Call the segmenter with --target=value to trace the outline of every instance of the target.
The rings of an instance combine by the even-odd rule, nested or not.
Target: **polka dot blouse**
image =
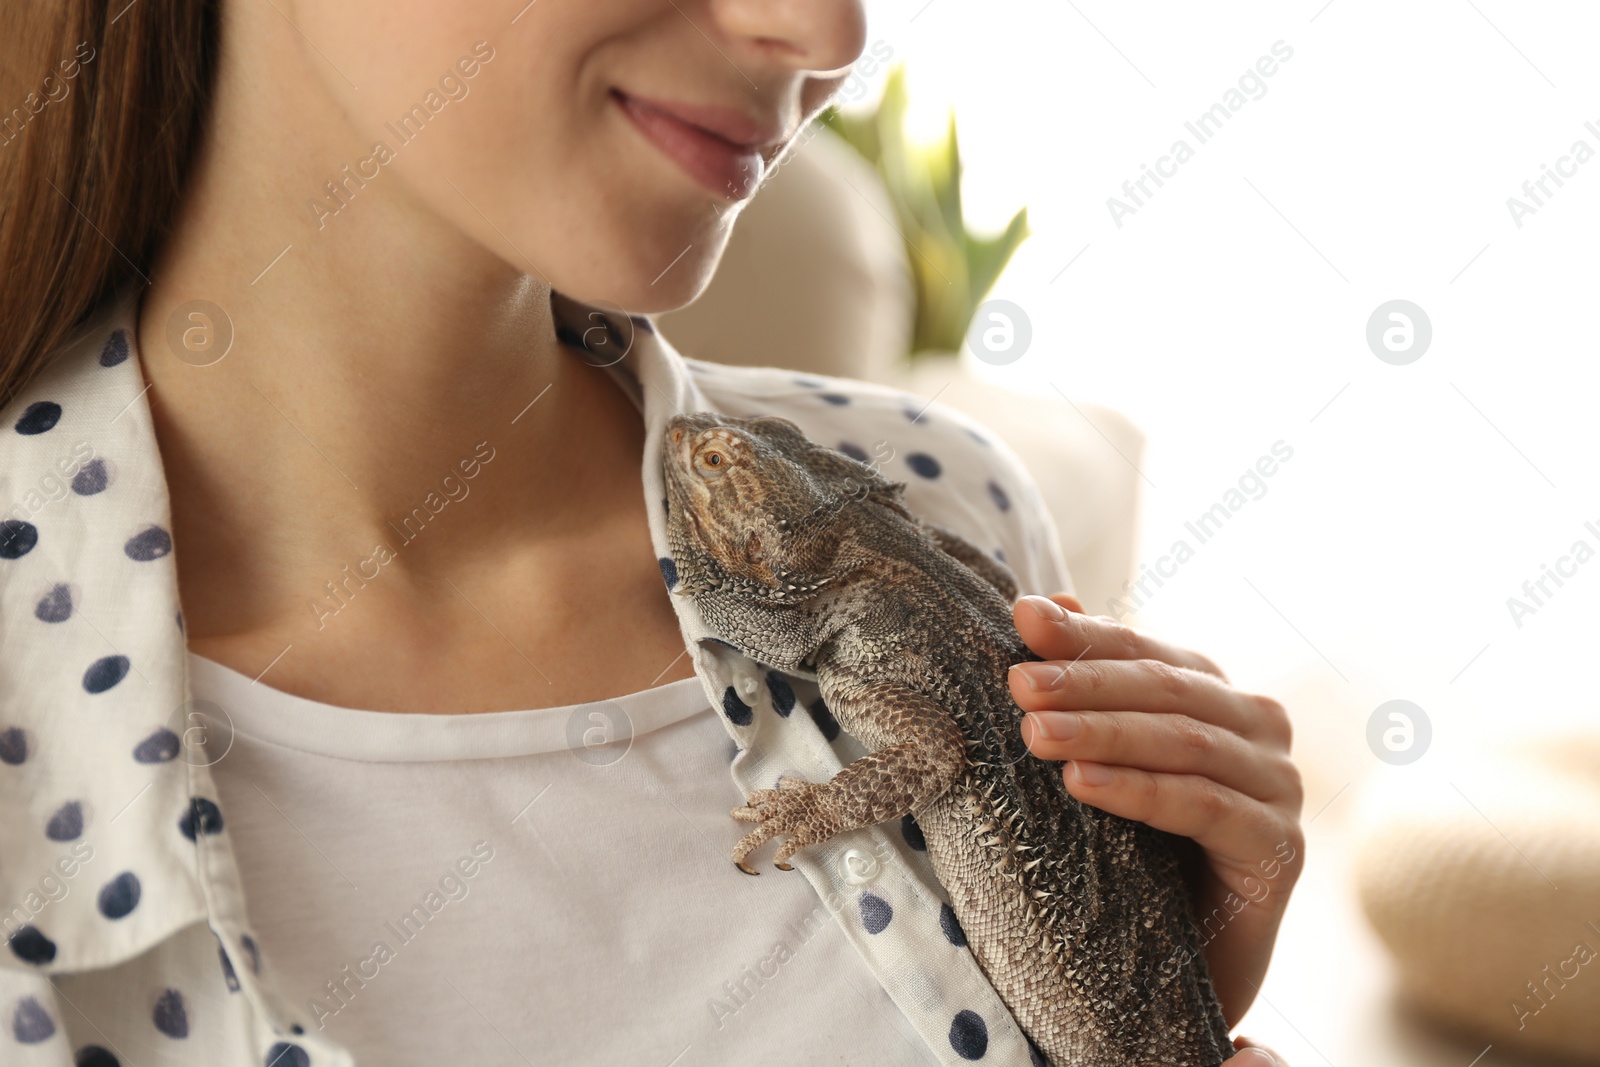
[[[252,932],[225,812],[218,806],[205,735],[190,729],[188,664],[174,568],[168,493],[134,341],[138,290],[125,288],[96,311],[0,416],[0,884],[0,1065],[23,1067],[107,1067],[161,1063],[333,1067],[353,1060],[284,996]],[[786,416],[812,437],[903,480],[911,510],[956,531],[1014,569],[1023,592],[1071,590],[1050,516],[1020,461],[991,432],[947,407],[884,386],[768,368],[735,368],[684,358],[656,333],[649,319],[601,312],[555,295],[556,337],[630,396],[646,425],[643,470],[650,531],[667,589],[678,580],[665,540],[665,495],[659,442],[665,419],[678,410]],[[928,861],[921,832],[912,817],[850,832],[793,857],[826,912],[915,1030],[921,1059],[946,1064],[1042,1064],[980,970]],[[728,772],[745,795],[787,774],[823,782],[865,751],[834,719],[812,682],[756,664],[713,636],[688,598],[673,597],[698,677],[738,752]]]

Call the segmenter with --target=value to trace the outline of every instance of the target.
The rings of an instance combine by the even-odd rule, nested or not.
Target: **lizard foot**
[[[775,866],[782,870],[794,870],[785,861],[802,847],[827,840],[839,830],[823,799],[824,785],[786,777],[780,781],[779,788],[756,790],[750,795],[748,805],[731,810],[733,818],[760,824],[736,844],[733,853],[734,863],[745,873],[758,874],[744,864],[745,857],[768,840],[780,834],[790,835],[774,857]]]

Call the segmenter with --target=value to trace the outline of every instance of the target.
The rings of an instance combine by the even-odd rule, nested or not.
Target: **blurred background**
[[[1262,994],[1240,1028],[1304,1065],[1498,1065],[1600,1061],[1600,735],[1592,686],[1600,593],[1593,242],[1600,216],[1600,72],[1587,54],[1600,26],[1592,5],[1465,0],[1389,5],[1351,0],[1213,5],[881,0],[871,6],[867,50],[830,117],[751,204],[710,292],[661,323],[686,355],[878,379],[974,414],[1016,447],[1040,482],[1084,603],[1209,654],[1242,687],[1275,695],[1290,707],[1307,788],[1308,858]]]

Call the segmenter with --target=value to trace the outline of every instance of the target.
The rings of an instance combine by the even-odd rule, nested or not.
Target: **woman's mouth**
[[[611,97],[642,134],[706,189],[735,201],[750,197],[759,185],[767,164],[762,149],[778,142],[778,138],[764,136],[751,120],[735,112],[636,98],[612,88]]]

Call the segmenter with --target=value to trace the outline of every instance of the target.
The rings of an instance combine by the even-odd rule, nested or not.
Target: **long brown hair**
[[[151,263],[176,214],[184,178],[203,132],[217,51],[217,0],[5,0],[0,5],[0,186],[0,406],[4,406],[97,304],[130,278],[146,282]]]

